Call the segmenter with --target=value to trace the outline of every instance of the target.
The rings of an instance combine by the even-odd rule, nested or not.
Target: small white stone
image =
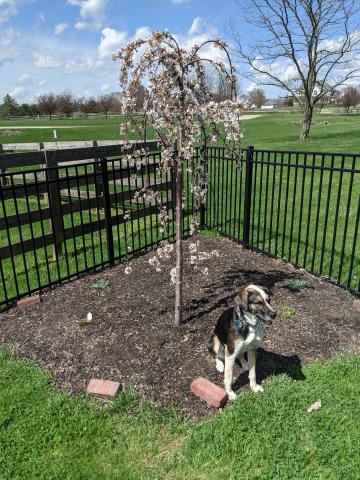
[[[88,312],[87,317],[87,321],[90,322],[92,321],[93,317],[91,312]]]

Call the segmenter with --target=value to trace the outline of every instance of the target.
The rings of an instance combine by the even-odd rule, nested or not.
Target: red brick
[[[220,408],[224,406],[228,400],[228,396],[225,390],[217,386],[208,380],[202,377],[199,377],[192,382],[190,388],[193,394],[197,395],[208,403],[212,405],[217,408]]]
[[[120,383],[108,380],[96,379],[91,379],[88,385],[87,390],[87,394],[104,398],[108,398],[110,399],[116,396],[117,393],[120,388]]]
[[[40,296],[37,294],[30,297],[27,297],[17,301],[17,307],[23,310],[30,306],[41,303],[40,302]]]

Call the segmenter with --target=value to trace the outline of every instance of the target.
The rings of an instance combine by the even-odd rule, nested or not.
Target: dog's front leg
[[[225,362],[224,383],[225,389],[228,395],[230,400],[234,400],[236,398],[236,394],[235,393],[232,389],[233,369],[235,361],[235,355],[229,355],[227,351],[225,353]]]
[[[256,350],[251,350],[249,351],[248,352],[249,374],[250,388],[255,392],[263,392],[263,388],[256,382]]]

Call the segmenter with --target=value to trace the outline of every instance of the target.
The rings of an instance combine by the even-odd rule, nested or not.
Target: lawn
[[[351,152],[356,153],[360,152],[360,116],[330,115],[315,115],[310,139],[305,142],[298,140],[300,126],[296,123],[301,121],[302,117],[298,114],[259,112],[260,117],[243,122],[244,134],[244,145],[253,145],[257,148],[283,149],[317,151]],[[57,140],[61,141],[92,140],[113,140],[120,139],[119,128],[121,117],[110,118],[55,120],[50,121],[42,120],[34,120],[0,121],[0,143],[43,142],[54,141],[52,129],[25,129],[21,130],[21,126],[35,127],[44,126],[65,126],[70,128],[57,129]],[[5,135],[1,133],[1,129],[10,126],[19,127],[17,135]],[[149,132],[150,137],[153,132]]]
[[[360,467],[360,418],[358,413],[360,390],[358,378],[360,358],[352,355],[343,356],[323,364],[315,363],[303,367],[304,380],[296,381],[284,375],[273,377],[267,383],[263,394],[244,393],[220,415],[194,423],[183,418],[174,411],[164,412],[149,403],[141,403],[130,390],[122,392],[114,402],[106,406],[58,391],[52,386],[51,375],[26,361],[16,360],[4,351],[0,352],[0,470],[2,480],[25,480],[150,479],[219,479],[326,480],[357,480]],[[323,405],[321,409],[311,414],[306,413],[308,406],[320,399]]]

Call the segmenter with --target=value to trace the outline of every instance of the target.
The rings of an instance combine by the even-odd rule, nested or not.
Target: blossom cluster
[[[225,77],[235,95],[235,78],[225,42],[220,39],[209,40],[188,50],[181,48],[175,37],[168,32],[155,31],[148,38],[133,40],[114,54],[112,58],[120,60],[120,80],[122,110],[125,115],[125,120],[121,127],[121,134],[127,139],[134,135],[138,135],[145,140],[148,128],[152,127],[156,132],[161,152],[161,169],[167,171],[176,164],[180,164],[189,171],[193,196],[196,204],[205,203],[208,179],[203,163],[196,167],[193,150],[203,140],[210,142],[221,142],[234,154],[239,153],[242,134],[239,118],[242,105],[238,100],[228,100],[218,103],[213,101],[206,80],[207,68],[213,68]],[[208,44],[222,51],[228,62],[215,61],[201,56],[202,48]],[[143,116],[139,117],[136,107],[136,95],[140,87],[146,84]],[[142,155],[146,154],[146,149],[130,154],[133,160],[142,161]]]

